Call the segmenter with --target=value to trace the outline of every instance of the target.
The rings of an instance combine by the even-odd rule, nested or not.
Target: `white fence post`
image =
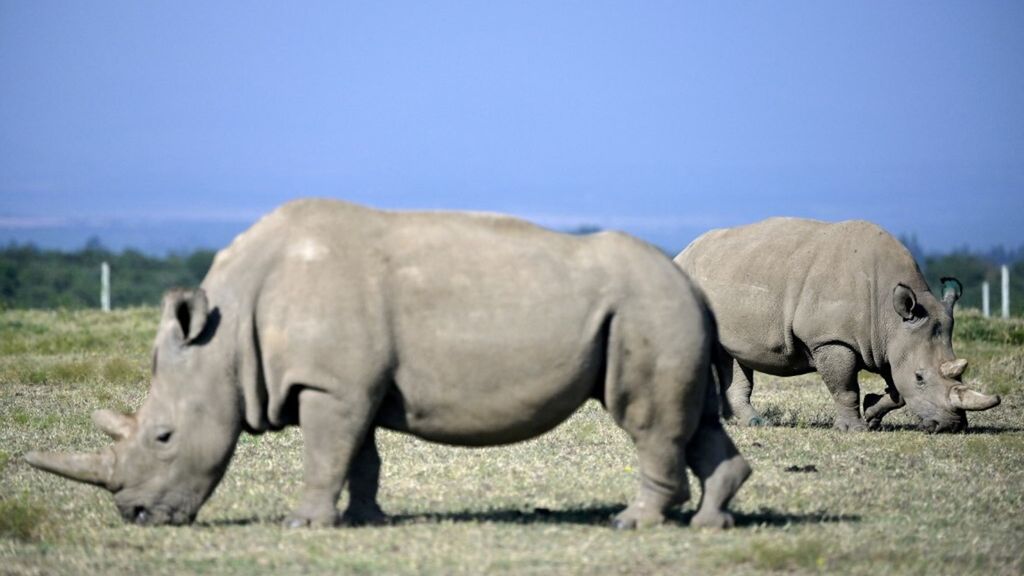
[[[105,312],[110,312],[110,268],[108,263],[104,261],[101,266],[101,309]]]
[[[982,284],[982,308],[983,316],[987,318],[990,316],[990,287],[989,282],[985,281]]]
[[[1001,268],[1001,281],[1002,303],[1002,316],[1004,319],[1009,318],[1009,313],[1010,309],[1009,302],[1009,269],[1007,265],[1003,265]]]

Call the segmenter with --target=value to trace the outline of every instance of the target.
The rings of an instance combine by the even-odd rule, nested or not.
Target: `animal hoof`
[[[660,525],[664,522],[664,517],[661,513],[653,512],[642,507],[635,508],[631,506],[620,513],[613,519],[612,524],[613,528],[623,530],[629,530]]]
[[[286,518],[283,524],[287,528],[294,529],[308,527],[309,525],[309,519],[301,518]]]
[[[837,420],[833,426],[837,430],[847,432],[856,432],[867,431],[868,427],[866,423],[858,419],[854,421],[844,420]]]
[[[336,511],[329,514],[319,515],[308,515],[299,513],[295,513],[286,518],[284,525],[289,528],[326,527],[333,527],[339,525],[339,517]]]
[[[699,512],[691,519],[691,526],[695,528],[725,529],[733,527],[735,523],[734,517],[730,513],[721,511],[716,511],[709,513]]]
[[[618,530],[632,530],[636,529],[636,521],[632,519],[626,519],[615,517],[611,523],[612,528]]]

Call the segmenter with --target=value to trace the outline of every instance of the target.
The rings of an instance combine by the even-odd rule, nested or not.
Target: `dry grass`
[[[759,376],[754,404],[777,423],[772,428],[728,428],[756,472],[733,504],[740,526],[724,533],[686,528],[692,504],[662,527],[629,534],[607,529],[607,517],[623,507],[636,487],[635,454],[628,441],[596,403],[586,404],[569,422],[537,440],[504,448],[462,449],[435,445],[387,432],[380,437],[384,465],[381,502],[394,519],[392,526],[330,530],[286,530],[278,524],[296,500],[301,478],[301,436],[296,429],[260,437],[244,436],[226,478],[193,527],[144,529],[122,524],[105,492],[30,469],[20,458],[30,448],[92,449],[107,442],[89,423],[90,411],[101,406],[137,407],[145,394],[149,345],[159,313],[151,308],[110,313],[6,312],[0,314],[0,488],[0,573],[183,573],[586,573],[866,573],[1019,574],[1024,568],[1024,434],[1021,348],[983,340],[958,342],[958,351],[972,360],[972,373],[989,390],[1005,394],[1002,407],[972,417],[969,434],[928,436],[909,429],[910,417],[893,413],[888,431],[845,435],[830,430],[832,411],[827,392],[815,375],[785,380]],[[865,389],[881,389],[880,380],[865,378]]]

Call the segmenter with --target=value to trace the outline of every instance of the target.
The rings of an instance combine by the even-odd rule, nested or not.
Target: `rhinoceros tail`
[[[693,288],[704,309],[706,330],[710,343],[710,360],[708,366],[709,373],[704,409],[704,416],[729,419],[732,415],[729,403],[724,396],[725,390],[723,383],[723,370],[730,368],[732,359],[722,347],[719,341],[716,320],[714,314],[704,293],[696,284],[692,283]]]
[[[591,393],[591,398],[598,400],[603,406],[608,407],[607,390],[613,389],[614,385],[608,382],[617,376],[619,368],[619,356],[616,349],[614,329],[615,313],[608,313],[602,322],[598,338],[604,344],[601,356],[596,383]]]
[[[731,363],[731,359],[717,340],[717,336],[711,348],[711,361],[709,365],[710,376],[708,382],[708,392],[706,396],[705,414],[713,414],[726,420],[733,416],[729,403],[725,397],[726,392],[723,383],[723,366]]]

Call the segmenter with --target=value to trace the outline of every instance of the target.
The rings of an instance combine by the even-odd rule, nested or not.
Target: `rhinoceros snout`
[[[919,428],[923,431],[929,433],[961,432],[967,429],[967,419],[964,413],[955,418],[941,420],[927,419],[921,421]]]
[[[148,523],[151,517],[148,511],[144,508],[140,507],[136,507],[136,511],[134,515],[133,522],[138,525],[144,525]]]
[[[154,508],[138,505],[119,506],[120,514],[125,522],[139,526],[182,525],[188,525],[194,521],[195,513],[189,513],[183,510],[168,511],[158,507]]]
[[[130,505],[126,506],[119,506],[119,511],[122,518],[125,522],[141,526],[144,526],[153,523],[154,516],[149,509],[144,506],[138,505]]]

